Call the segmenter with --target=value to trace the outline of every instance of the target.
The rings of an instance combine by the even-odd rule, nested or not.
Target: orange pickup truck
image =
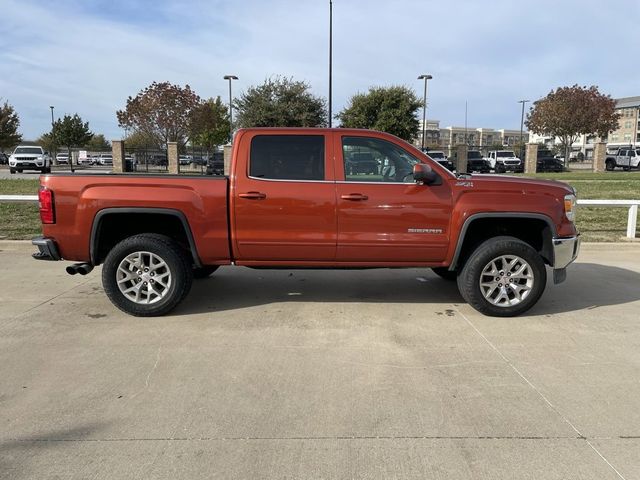
[[[267,268],[344,268],[427,267],[446,280],[455,280],[464,299],[482,313],[495,316],[516,316],[533,306],[542,295],[547,279],[546,265],[552,269],[555,283],[564,281],[567,267],[577,256],[580,240],[574,224],[576,191],[560,182],[490,175],[453,174],[419,150],[390,134],[357,129],[320,129],[260,128],[239,130],[235,136],[228,177],[121,174],[102,175],[56,174],[42,176],[39,194],[43,236],[32,240],[38,248],[35,259],[80,261],[66,268],[69,273],[86,274],[102,263],[102,283],[113,305],[134,316],[165,315],[188,294],[193,279],[208,276],[221,265]]]

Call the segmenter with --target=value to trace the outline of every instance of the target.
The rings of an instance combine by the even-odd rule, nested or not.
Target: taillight
[[[47,187],[41,186],[38,193],[40,217],[43,224],[55,224],[55,217],[53,197],[53,192],[49,189]]]

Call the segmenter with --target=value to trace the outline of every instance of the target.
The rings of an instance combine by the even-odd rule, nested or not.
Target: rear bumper
[[[56,244],[54,240],[49,238],[43,237],[37,237],[32,240],[32,244],[38,247],[38,252],[32,254],[32,258],[39,260],[57,261],[62,259],[60,255]]]

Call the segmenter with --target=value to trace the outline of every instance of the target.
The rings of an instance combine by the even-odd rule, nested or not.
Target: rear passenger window
[[[324,180],[325,176],[324,167],[324,135],[258,135],[252,138],[250,155],[249,176],[258,178],[290,180]]]

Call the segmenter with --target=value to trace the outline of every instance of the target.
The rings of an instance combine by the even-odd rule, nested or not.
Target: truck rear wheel
[[[607,159],[605,163],[605,167],[607,171],[613,171],[615,168],[615,163],[613,160],[609,159]]]
[[[103,287],[111,302],[122,311],[135,316],[159,316],[167,313],[177,306],[190,290],[193,278],[191,262],[184,251],[170,238],[155,234],[140,234],[128,238],[120,242],[110,251],[105,260],[102,275]]]
[[[478,311],[489,316],[506,317],[516,316],[530,309],[538,300],[542,294],[546,285],[546,269],[541,256],[529,245],[513,237],[502,236],[490,239],[481,244],[471,255],[457,279],[459,290],[464,299]]]

